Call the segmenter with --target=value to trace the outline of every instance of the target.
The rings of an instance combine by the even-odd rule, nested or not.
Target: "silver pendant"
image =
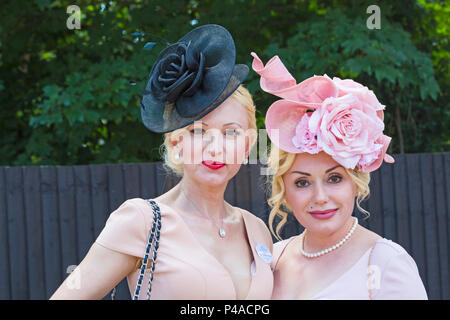
[[[219,230],[219,235],[222,239],[223,238],[226,236],[226,232],[225,229],[221,228]]]

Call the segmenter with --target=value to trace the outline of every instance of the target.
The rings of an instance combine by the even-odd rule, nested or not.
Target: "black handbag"
[[[153,221],[152,226],[150,230],[144,258],[142,259],[142,263],[140,267],[140,272],[134,294],[131,300],[138,300],[139,295],[142,285],[142,283],[147,266],[150,253],[152,251],[152,259],[151,263],[147,294],[147,300],[150,299],[152,284],[155,266],[157,255],[157,251],[159,247],[160,234],[161,226],[161,214],[160,209],[156,202],[150,199],[145,200],[148,201],[152,207],[153,211]],[[111,295],[111,299],[114,300],[116,291],[116,288],[113,288]]]

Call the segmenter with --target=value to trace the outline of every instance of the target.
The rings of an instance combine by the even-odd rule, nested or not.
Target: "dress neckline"
[[[382,237],[376,241],[374,245],[367,249],[358,259],[355,263],[335,279],[330,282],[327,286],[316,293],[310,298],[307,300],[312,300],[317,299],[317,297],[321,295],[324,291],[328,289],[334,285],[351,271],[365,258],[372,248],[376,246],[379,242],[390,241]],[[286,243],[282,249],[279,256],[278,257],[275,266],[275,268],[288,245],[297,237],[297,235],[295,236],[290,237],[292,238],[287,239]]]
[[[206,256],[217,264],[228,277],[233,289],[235,299],[237,299],[237,293],[236,288],[231,275],[227,268],[212,254],[205,248],[195,236],[190,228],[185,221],[178,212],[166,204],[159,203],[157,204],[161,206],[167,208],[173,212],[175,217],[179,220],[188,233],[190,238],[193,240],[203,253]],[[250,237],[251,232],[249,232],[248,227],[248,223],[245,211],[237,207],[232,207],[237,209],[241,212],[243,219],[244,226],[246,233],[246,238],[250,246],[253,258],[253,262],[251,262],[255,264],[256,272],[253,274],[251,271],[252,267],[250,264],[250,270],[251,280],[249,288],[247,294],[244,299],[248,299],[249,296],[253,287],[254,279],[260,268],[258,266],[258,259],[255,259],[255,252],[253,240]]]

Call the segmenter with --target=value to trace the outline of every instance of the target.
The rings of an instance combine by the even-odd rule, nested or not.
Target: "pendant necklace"
[[[191,199],[186,194],[182,185],[180,185],[181,190],[183,194],[192,205],[201,215],[207,219],[209,219],[213,225],[214,224],[217,228],[217,224],[212,220],[212,218],[207,215],[205,215]],[[218,233],[221,238],[225,238],[226,234],[226,231],[224,227],[223,220],[223,213],[225,210],[225,204],[223,204],[223,209],[221,219],[221,225],[222,226],[218,227]]]

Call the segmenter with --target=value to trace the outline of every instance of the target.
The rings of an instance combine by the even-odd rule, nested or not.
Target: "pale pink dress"
[[[236,299],[236,291],[230,275],[226,268],[211,254],[202,246],[186,224],[182,217],[169,206],[158,203],[161,213],[162,220],[160,244],[157,254],[154,277],[152,284],[151,299],[191,299],[195,300],[212,299]],[[98,244],[115,251],[138,257],[144,256],[150,230],[153,220],[153,213],[151,205],[145,200],[140,198],[126,200],[118,209],[111,213],[104,228],[96,240]],[[270,299],[273,287],[273,276],[270,266],[270,261],[266,262],[259,256],[256,248],[257,244],[262,244],[272,252],[272,240],[269,232],[263,221],[244,209],[238,209],[241,210],[250,246],[251,246],[254,260],[249,271],[252,275],[251,285],[246,299]],[[131,296],[133,296],[139,273],[138,269],[127,278]],[[146,299],[149,269],[147,269],[139,295],[139,299]]]
[[[371,248],[367,250],[353,266],[324,289],[315,295],[312,300],[326,299],[335,300],[362,300],[369,299],[369,286],[371,289],[372,299],[387,300],[418,300],[427,299],[427,294],[422,281],[420,277],[416,263],[403,247],[393,241],[381,238],[375,244],[370,260],[370,269],[368,268],[369,264],[369,259]],[[272,267],[275,268],[278,261],[282,255],[288,243],[295,238],[295,236],[288,239],[275,243],[273,249],[273,260]],[[273,286],[276,287],[276,281]]]

